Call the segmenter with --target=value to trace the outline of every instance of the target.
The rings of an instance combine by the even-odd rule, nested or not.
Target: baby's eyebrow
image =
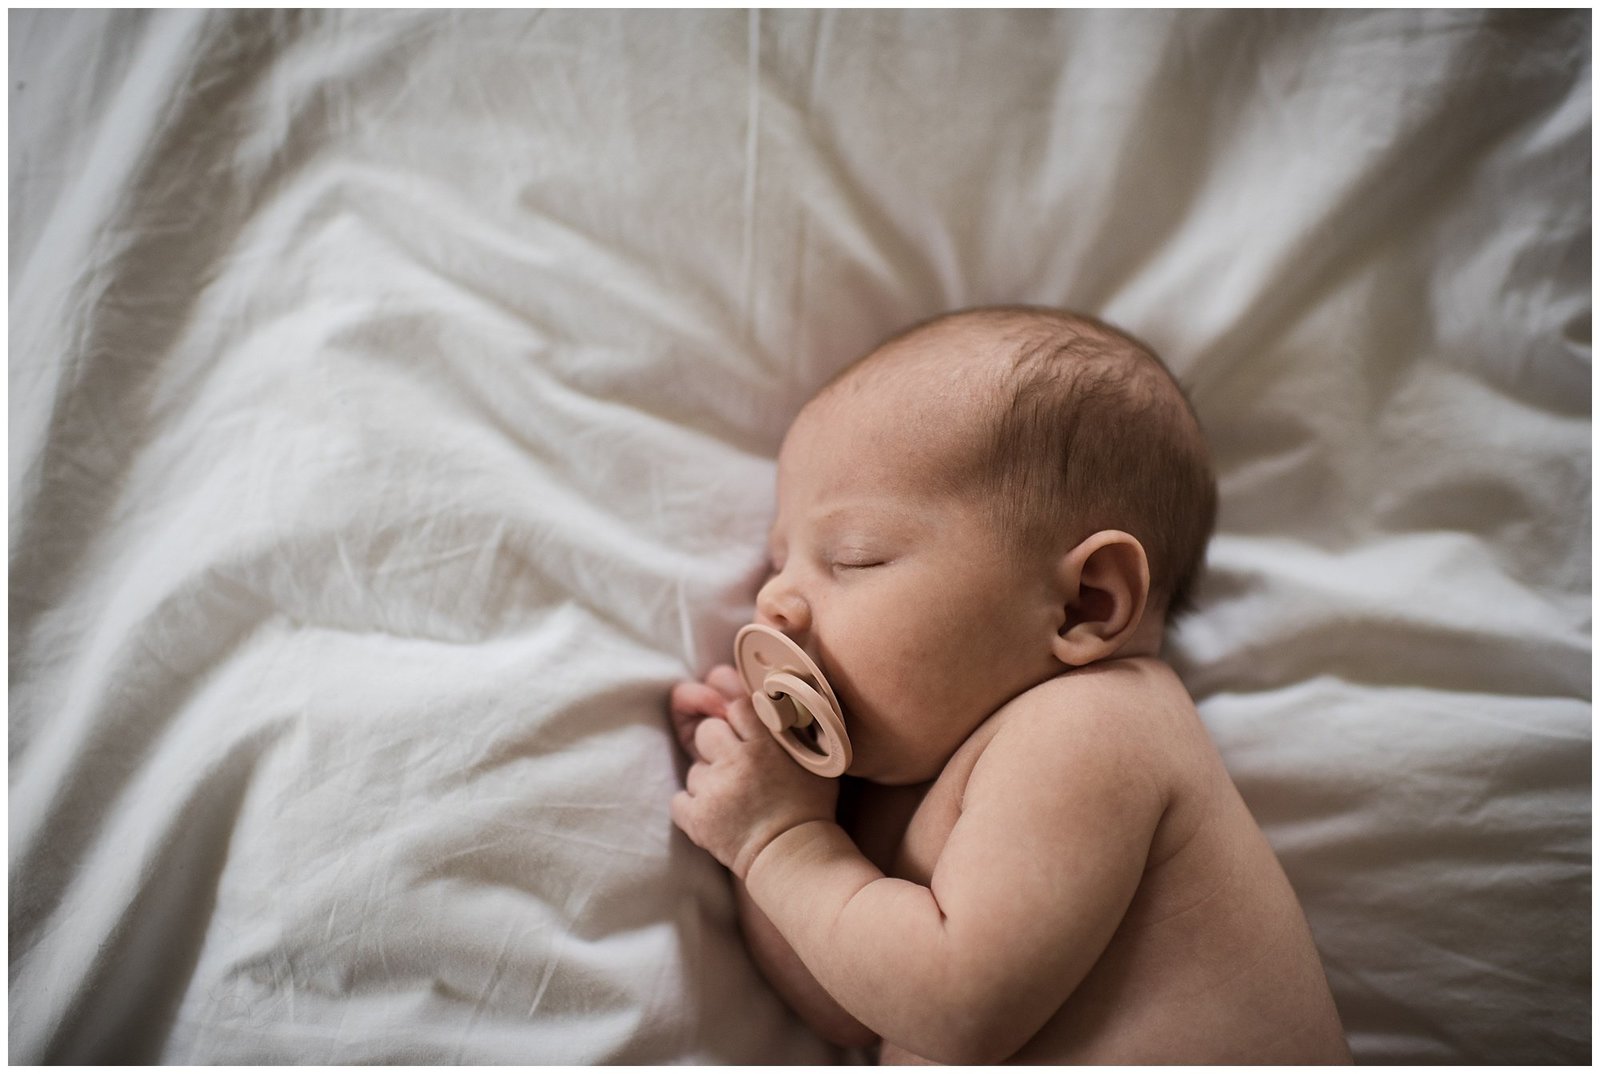
[[[903,504],[889,504],[870,500],[862,501],[858,500],[841,504],[826,512],[819,521],[823,526],[838,530],[864,529],[875,532],[893,532],[923,524],[932,516],[923,509]]]

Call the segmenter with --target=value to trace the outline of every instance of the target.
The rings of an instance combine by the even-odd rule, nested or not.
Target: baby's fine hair
[[[1150,347],[1096,319],[1046,307],[1003,306],[957,311],[919,324],[894,337],[891,343],[905,342],[925,333],[976,331],[975,339],[997,340],[998,392],[986,442],[978,445],[973,476],[993,492],[1004,530],[1025,547],[1059,547],[1064,537],[1073,545],[1101,529],[1129,531],[1145,548],[1151,574],[1152,603],[1165,597],[1168,622],[1189,610],[1215,520],[1218,490],[1200,423],[1180,385]],[[974,359],[992,348],[977,347]]]

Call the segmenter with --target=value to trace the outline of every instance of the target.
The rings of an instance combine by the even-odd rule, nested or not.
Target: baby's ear
[[[1129,640],[1140,625],[1149,595],[1150,581],[1147,556],[1140,542],[1126,531],[1106,530],[1093,534],[1066,554],[1059,564],[1057,577],[1064,600],[1064,621],[1052,643],[1054,655],[1063,663],[1077,668],[1111,656]]]

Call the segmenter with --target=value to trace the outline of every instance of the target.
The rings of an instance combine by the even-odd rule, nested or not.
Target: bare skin
[[[1343,1063],[1350,1058],[1311,937],[1287,880],[1224,770],[1180,685],[1160,661],[1130,658],[1055,680],[999,711],[966,742],[930,787],[864,787],[852,838],[841,829],[793,832],[770,858],[759,854],[740,891],[745,928],[784,997],[830,1040],[857,1047],[878,1039],[868,1025],[884,1026],[881,1063],[926,1063],[915,1047],[947,1063]],[[1000,912],[983,947],[1010,982],[984,971],[939,990],[939,959],[918,970],[906,948],[924,944],[938,950],[966,898]],[[1062,864],[1114,879],[1067,906],[1086,908],[1082,921],[1026,920],[1031,892],[1009,879],[1008,858],[1039,868],[1041,845]],[[965,1041],[931,1022],[952,1006],[984,1009],[978,992],[988,986],[995,995]],[[1090,859],[1119,820],[1136,852]],[[761,908],[763,895],[775,918],[794,931],[799,951],[815,948],[814,976]],[[971,816],[992,810],[1000,817],[1031,816],[1040,823],[998,832]],[[732,700],[725,711],[762,748],[766,733]],[[1040,793],[1038,776],[1079,783],[1079,797]],[[1039,959],[1044,944],[1083,952],[1072,965]],[[947,916],[946,929],[914,915],[935,903]],[[1084,842],[1080,855],[1055,826],[1074,823]],[[896,878],[927,892],[923,902],[889,886]],[[823,903],[820,888],[836,876],[843,881],[835,900]],[[1142,770],[1135,786],[1111,790],[1127,779],[1130,759]],[[1155,714],[1123,735],[1131,711]],[[1039,885],[1056,890],[1064,881],[1046,869]],[[1038,758],[1051,743],[1062,751],[1041,765]],[[816,980],[836,981],[838,1000]],[[1095,914],[1094,896],[1114,890]],[[959,826],[968,844],[950,846]],[[1150,793],[1165,804],[1139,807]],[[880,872],[870,858],[893,858]],[[728,667],[711,676],[727,685]],[[905,978],[927,973],[919,988]],[[832,929],[817,927],[837,912]]]
[[[981,418],[968,385],[926,377],[922,393],[853,391],[813,402],[794,423],[780,456],[772,575],[757,597],[757,619],[794,637],[823,668],[845,707],[860,792],[840,807],[840,785],[797,767],[761,726],[730,667],[673,690],[672,717],[693,765],[671,808],[676,824],[735,874],[743,925],[757,961],[789,1004],[826,1038],[856,1046],[881,1041],[881,1062],[1346,1063],[1350,1057],[1308,927],[1284,874],[1229,778],[1180,682],[1158,657],[1164,622],[1141,545],[1127,533],[1108,529],[1039,556],[1017,554],[994,530],[992,511],[939,479],[946,445]]]

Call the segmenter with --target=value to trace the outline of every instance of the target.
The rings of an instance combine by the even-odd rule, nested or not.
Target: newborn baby
[[[1216,491],[1199,425],[1169,373],[1145,347],[1098,322],[1053,311],[1008,307],[949,314],[898,336],[837,377],[798,414],[780,450],[770,575],[756,597],[757,621],[781,631],[811,655],[839,696],[853,753],[847,781],[828,780],[797,765],[761,724],[731,666],[674,688],[671,711],[692,765],[671,807],[674,823],[733,872],[744,930],[759,965],[792,1007],[826,1038],[855,1047],[881,1040],[880,1061],[963,1063],[1345,1063],[1350,1057],[1309,929],[1286,877],[1228,776],[1182,684],[1159,656],[1165,625],[1184,605],[1212,527]]]

